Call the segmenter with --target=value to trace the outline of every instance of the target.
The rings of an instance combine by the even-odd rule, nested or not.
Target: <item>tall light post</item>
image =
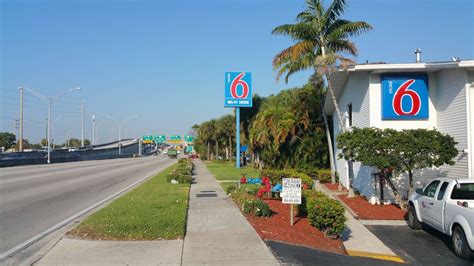
[[[123,124],[127,121],[134,118],[138,118],[138,114],[135,114],[120,121],[111,117],[107,115],[100,115],[114,121],[118,124],[119,131],[118,148],[118,154],[121,155],[121,130],[122,124]]]
[[[23,152],[23,103],[24,93],[24,89],[23,87],[19,87],[20,95],[20,110],[19,135],[19,152]]]
[[[85,108],[84,103],[84,98],[82,99],[81,110],[81,147],[84,147],[84,106]]]
[[[95,113],[93,113],[92,118],[92,146],[95,146],[96,145],[95,136]]]
[[[52,107],[52,103],[53,103],[57,101],[64,96],[72,91],[82,91],[82,88],[78,87],[74,88],[72,88],[55,97],[48,97],[38,93],[28,88],[23,88],[25,89],[48,104],[48,116],[47,135],[48,145],[47,160],[47,164],[51,163],[51,121]]]

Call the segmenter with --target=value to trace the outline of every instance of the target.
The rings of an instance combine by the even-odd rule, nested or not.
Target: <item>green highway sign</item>
[[[154,141],[157,143],[164,143],[166,140],[166,136],[164,135],[155,135],[154,137]]]
[[[141,138],[145,141],[152,141],[153,139],[152,135],[146,135]]]
[[[193,143],[194,141],[194,136],[192,135],[185,135],[185,139],[184,137],[185,142],[189,143]]]
[[[171,143],[181,143],[182,141],[181,135],[170,135],[168,142]]]

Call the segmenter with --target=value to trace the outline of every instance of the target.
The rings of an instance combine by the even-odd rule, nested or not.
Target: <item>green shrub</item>
[[[322,183],[327,183],[331,182],[331,173],[330,169],[323,169],[309,168],[305,168],[303,169],[299,169],[297,170],[308,175],[312,177],[314,177]],[[336,172],[336,182],[338,178],[337,173]]]
[[[242,190],[238,190],[231,194],[231,198],[236,202],[238,206],[241,206],[245,201],[255,199],[256,197],[249,194],[246,191]]]
[[[261,177],[266,176],[270,178],[272,185],[274,185],[277,183],[281,183],[281,179],[284,178],[298,178],[302,179],[302,183],[307,185],[310,189],[313,185],[313,179],[308,175],[302,172],[298,172],[298,171],[293,169],[279,170],[269,169],[265,169],[261,171]]]
[[[178,162],[176,169],[171,172],[167,177],[167,181],[171,183],[171,180],[175,180],[179,182],[180,183],[191,183],[192,181],[192,173],[194,166],[190,159],[179,159]]]
[[[260,199],[250,199],[252,200],[247,200],[243,202],[242,207],[242,211],[245,213],[252,214],[258,216],[262,216],[267,217],[271,216],[272,212],[268,204],[262,200]]]
[[[309,223],[313,226],[324,232],[326,236],[331,235],[339,235],[343,232],[345,225],[346,218],[344,214],[345,210],[343,206],[337,201],[332,199],[321,193],[315,192],[317,193],[311,193],[305,197],[306,209],[308,217]]]

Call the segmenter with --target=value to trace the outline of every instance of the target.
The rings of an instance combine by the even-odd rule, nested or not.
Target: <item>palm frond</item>
[[[358,50],[356,46],[353,42],[346,40],[334,40],[328,44],[328,47],[330,51],[335,53],[340,52],[342,52],[356,56],[357,56],[358,52]]]
[[[345,0],[333,0],[333,3],[329,6],[324,15],[324,19],[328,24],[332,24],[335,21],[343,14],[345,6],[346,6]]]
[[[372,29],[372,26],[366,22],[360,21],[356,21],[358,22],[352,22],[343,24],[336,28],[331,32],[328,35],[328,40],[332,40],[345,39],[349,37],[356,36],[361,35],[359,34],[365,33]]]

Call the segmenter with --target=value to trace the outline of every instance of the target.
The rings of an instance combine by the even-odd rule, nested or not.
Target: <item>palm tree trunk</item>
[[[210,143],[211,142],[207,141],[207,160],[210,160]]]
[[[341,112],[336,98],[335,97],[334,93],[330,79],[330,75],[331,74],[327,73],[325,75],[328,87],[328,92],[333,102],[333,104],[337,114],[339,122],[339,126],[341,130],[341,132],[344,132],[345,131],[345,127],[343,121]],[[325,47],[323,45],[321,48],[321,53],[324,58],[326,55]]]
[[[335,169],[334,157],[333,150],[332,140],[326,115],[325,116],[324,109],[324,108],[321,104],[322,117],[323,116],[328,145],[329,156],[331,173],[331,183],[334,184],[336,183],[336,179],[335,174],[336,170]]]
[[[216,142],[216,156],[218,160],[219,158],[219,145],[217,140]]]

